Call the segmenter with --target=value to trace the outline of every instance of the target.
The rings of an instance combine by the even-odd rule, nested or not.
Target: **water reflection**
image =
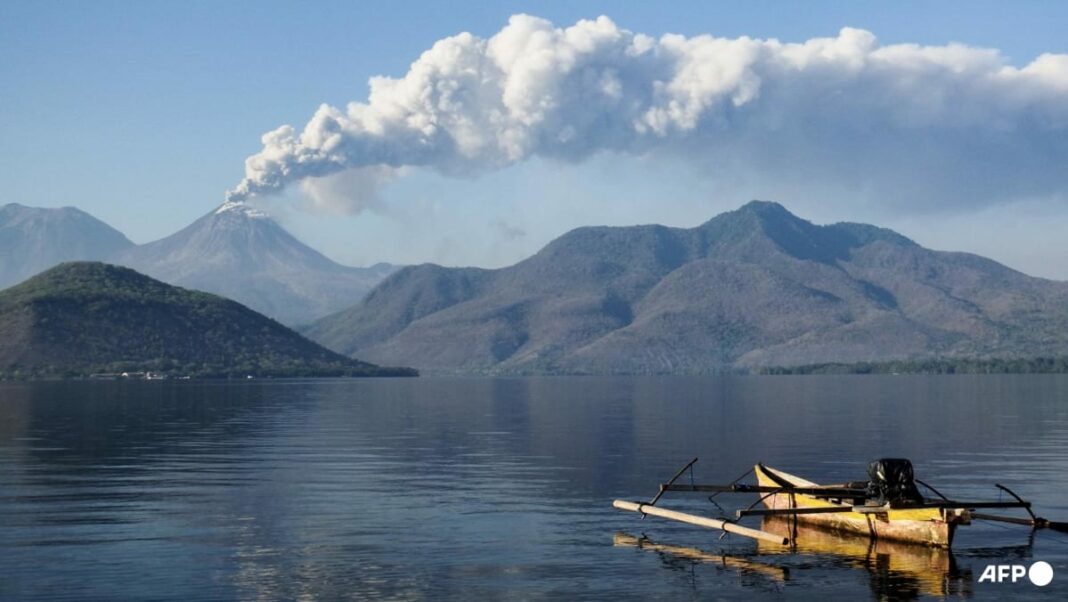
[[[917,600],[927,598],[972,598],[976,593],[976,576],[970,567],[959,565],[954,553],[948,549],[841,534],[780,517],[764,517],[761,526],[762,530],[792,538],[793,544],[787,548],[760,541],[752,551],[731,552],[721,549],[704,549],[689,545],[678,545],[654,540],[646,535],[637,536],[620,532],[613,534],[613,546],[654,552],[665,569],[689,573],[696,589],[699,576],[694,570],[695,565],[707,565],[732,572],[748,586],[769,589],[769,585],[786,585],[793,575],[796,580],[818,579],[827,574],[842,571],[859,571],[864,574],[873,600]],[[972,559],[997,558],[1001,562],[1020,562],[1031,557],[1031,543],[1024,545],[969,549],[963,554]],[[751,580],[754,576],[766,580],[762,585]]]
[[[656,482],[696,454],[701,481],[726,482],[758,460],[832,482],[862,478],[866,460],[899,454],[914,459],[919,475],[953,497],[988,497],[992,474],[1033,501],[1052,519],[1067,517],[1064,466],[1068,456],[1068,380],[1064,377],[870,377],[776,377],[767,378],[581,378],[429,379],[212,383],[0,383],[0,599],[521,598],[528,599],[710,597],[748,600],[757,592],[864,598],[899,586],[919,597],[955,593],[957,585],[944,586],[876,550],[775,556],[749,542],[716,540],[687,527],[644,521],[649,537],[632,555],[607,542],[610,535],[635,523],[610,508],[611,499],[655,494]],[[961,595],[980,594],[971,564],[1005,560],[1022,553],[997,547],[1027,539],[1022,531],[975,526],[958,535],[957,570]],[[1033,554],[1068,575],[1068,547],[1039,534]],[[664,571],[665,558],[679,558],[690,571]],[[700,563],[684,551],[706,551],[720,560]],[[781,581],[756,567],[783,568]]]
[[[949,596],[970,597],[973,592],[971,586],[974,580],[970,571],[959,569],[952,552],[948,549],[835,533],[782,517],[764,517],[761,529],[790,538],[793,543],[788,553],[829,557],[841,560],[846,565],[861,569],[868,573],[872,592],[879,599],[916,599],[922,596],[944,597]],[[784,554],[783,549],[758,542],[758,550],[768,554]]]
[[[756,574],[767,578],[774,582],[783,583],[789,578],[789,569],[743,556],[724,553],[714,553],[694,547],[658,543],[645,536],[638,537],[618,531],[613,537],[613,546],[630,547],[657,552],[667,566],[674,568],[682,567],[680,560],[709,563],[731,569],[743,574]]]

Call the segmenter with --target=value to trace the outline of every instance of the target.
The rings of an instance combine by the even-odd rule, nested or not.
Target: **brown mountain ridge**
[[[390,276],[353,307],[313,323],[303,333],[333,350],[378,363],[410,365],[435,372],[541,373],[707,373],[726,369],[941,357],[1015,357],[1068,354],[1068,284],[1031,277],[976,255],[929,250],[890,230],[862,224],[815,225],[790,213],[780,204],[756,201],[690,229],[658,226],[580,228],[564,234],[530,258],[503,269],[447,268],[430,264],[408,267]]]

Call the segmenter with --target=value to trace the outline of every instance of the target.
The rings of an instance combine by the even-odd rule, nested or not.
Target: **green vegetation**
[[[0,293],[0,378],[48,378],[85,377],[100,373],[151,372],[170,376],[213,377],[410,376],[416,372],[402,368],[383,368],[334,353],[304,338],[276,322],[225,298],[170,286],[128,269],[100,263],[65,263]]]
[[[1046,373],[1068,373],[1068,357],[1043,357],[1037,358],[937,358],[918,360],[905,360],[882,362],[836,363],[824,363],[793,367],[775,367],[754,369],[752,373],[763,374],[1023,374]]]

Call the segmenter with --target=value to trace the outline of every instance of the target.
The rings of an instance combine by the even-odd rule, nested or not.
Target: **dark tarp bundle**
[[[881,505],[889,502],[892,506],[906,504],[920,503],[925,500],[915,485],[912,463],[908,459],[888,458],[883,458],[871,462],[868,467],[869,482],[867,496]]]

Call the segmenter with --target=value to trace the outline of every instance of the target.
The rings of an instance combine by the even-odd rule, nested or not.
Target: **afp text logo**
[[[1026,575],[1030,582],[1037,586],[1046,586],[1053,580],[1053,570],[1051,565],[1044,561],[1036,561],[1029,568],[1023,565],[987,565],[977,581],[980,583],[1016,583]]]

